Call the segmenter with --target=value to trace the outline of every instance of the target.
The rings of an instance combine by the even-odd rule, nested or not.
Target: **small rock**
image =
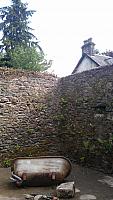
[[[47,198],[47,196],[45,195],[36,195],[34,198],[34,200],[46,200]]]
[[[79,200],[80,196],[80,190],[76,188],[75,189],[75,199],[78,200]]]
[[[0,103],[0,108],[3,108],[4,106],[4,104],[2,103]]]
[[[85,194],[80,196],[80,200],[95,200],[96,198],[96,196],[88,194]]]
[[[30,200],[34,200],[34,196],[27,194],[24,195],[25,199]]]
[[[75,183],[73,182],[65,182],[67,183],[63,183],[59,185],[56,189],[57,197],[62,198],[70,198],[74,197],[75,193]]]
[[[2,99],[1,97],[0,103],[5,103],[9,101],[9,99],[5,97],[3,97]]]
[[[34,200],[60,200],[56,197],[52,196],[40,195],[36,195],[34,198]]]
[[[53,200],[59,200],[59,198],[53,196],[52,199]]]
[[[98,180],[99,182],[108,184],[110,187],[113,187],[113,177],[109,176],[103,176],[105,177],[101,180]]]

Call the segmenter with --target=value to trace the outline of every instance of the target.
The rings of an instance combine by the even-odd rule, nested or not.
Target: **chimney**
[[[84,45],[80,48],[82,48],[82,55],[86,54],[92,56],[94,53],[94,48],[95,44],[92,42],[92,38],[88,38],[90,39],[84,41]]]

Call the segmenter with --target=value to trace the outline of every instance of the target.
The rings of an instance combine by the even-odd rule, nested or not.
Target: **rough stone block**
[[[36,195],[34,198],[34,200],[45,200],[46,198],[46,196],[44,195]]]
[[[74,197],[75,193],[75,183],[73,182],[65,182],[67,183],[63,183],[59,185],[56,189],[57,197],[62,198],[70,198]]]
[[[75,199],[78,200],[80,199],[80,190],[77,188],[75,188]]]
[[[80,200],[96,200],[96,196],[88,194],[85,194],[80,196]]]
[[[44,195],[36,195],[34,198],[34,200],[60,200],[56,197],[48,196]]]
[[[34,200],[34,196],[33,196],[29,194],[25,194],[24,196],[26,200]]]

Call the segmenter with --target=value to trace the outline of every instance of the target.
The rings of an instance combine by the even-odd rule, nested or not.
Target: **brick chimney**
[[[88,38],[90,39],[84,41],[84,45],[80,48],[82,48],[82,55],[85,54],[92,56],[94,53],[94,48],[95,44],[92,42],[92,38]]]

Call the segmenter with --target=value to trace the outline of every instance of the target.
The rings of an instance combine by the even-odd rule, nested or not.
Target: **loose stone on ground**
[[[25,195],[25,199],[30,200],[59,200],[57,197],[45,195],[36,195],[34,196],[27,194]]]
[[[73,182],[65,182],[67,183],[63,183],[59,185],[56,189],[57,197],[62,198],[70,198],[74,197],[75,193],[75,183]]]
[[[24,196],[26,200],[34,200],[34,196],[33,196],[29,194],[25,194]]]
[[[80,190],[77,188],[75,188],[75,199],[78,200],[79,200],[80,196]]]
[[[80,196],[80,200],[96,200],[96,196],[88,194],[85,194]]]
[[[80,195],[80,190],[76,188],[75,189],[75,185],[74,181],[72,182],[67,182],[63,183],[56,187],[56,196],[50,195],[51,196],[45,195],[38,195],[40,194],[36,195],[38,194],[34,195],[26,194],[25,197],[25,199],[30,200],[59,200],[59,198],[67,199],[69,198],[73,198],[75,196],[76,199],[78,199]]]

